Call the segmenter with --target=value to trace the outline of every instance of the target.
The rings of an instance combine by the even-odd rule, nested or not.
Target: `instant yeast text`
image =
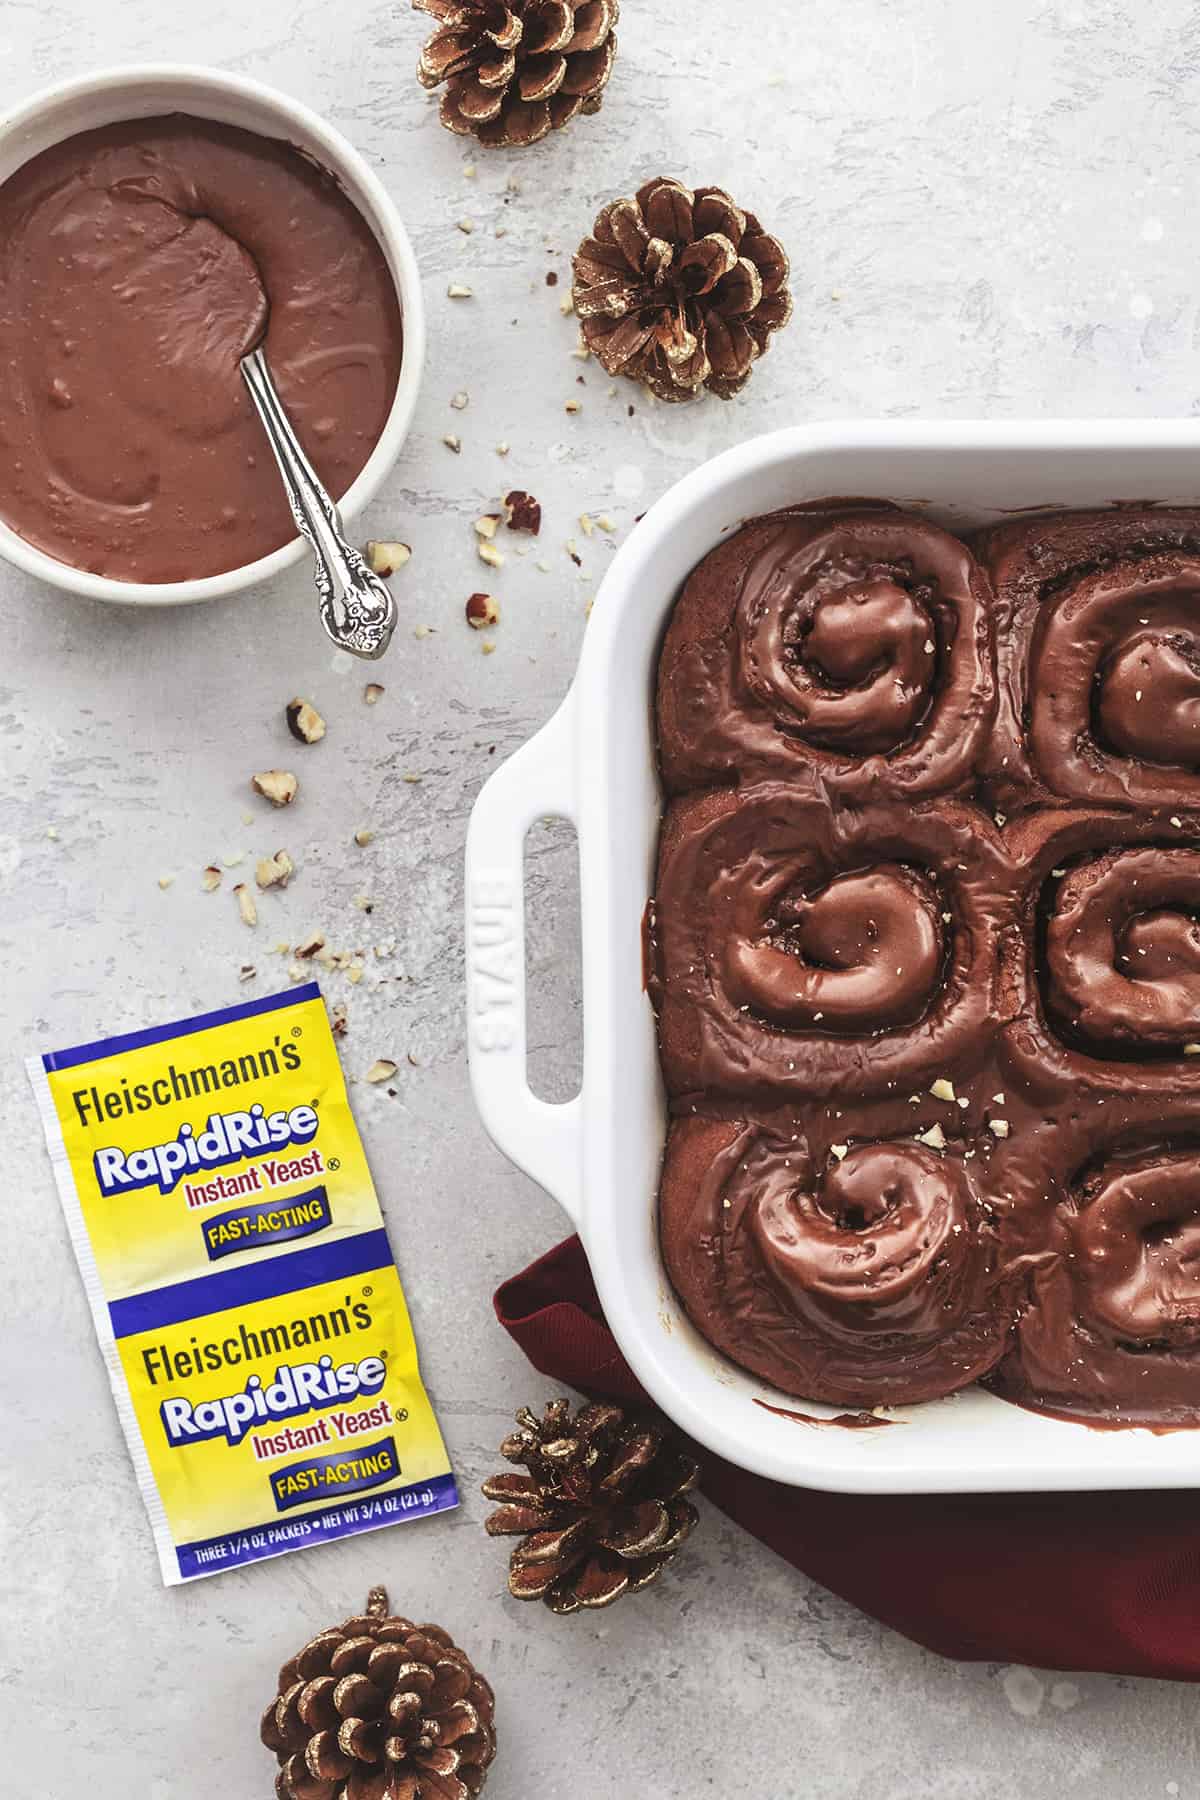
[[[312,985],[182,1022],[35,1058],[30,1065],[62,1203],[168,1584],[457,1505],[457,1492],[439,1429],[420,1379],[411,1325],[318,988]]]

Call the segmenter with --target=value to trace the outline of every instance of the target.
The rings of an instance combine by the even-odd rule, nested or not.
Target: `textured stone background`
[[[502,1549],[482,1537],[477,1487],[513,1407],[543,1390],[491,1320],[492,1286],[564,1231],[557,1208],[494,1153],[474,1120],[463,1063],[459,856],[468,808],[490,765],[544,721],[565,689],[610,543],[580,537],[581,571],[564,551],[582,511],[612,514],[619,531],[680,473],[749,433],[823,415],[1179,414],[1200,411],[1194,158],[1200,126],[1200,8],[1177,0],[963,5],[954,0],[627,0],[621,58],[604,113],[524,156],[479,155],[476,179],[411,76],[423,25],[402,3],[206,0],[189,8],[146,0],[5,0],[0,6],[1,91],[14,104],[48,81],[117,60],[209,60],[263,77],[321,109],[381,168],[411,226],[427,279],[433,343],[416,427],[368,530],[410,539],[416,554],[397,587],[407,620],[438,627],[422,641],[400,631],[375,711],[361,704],[362,672],[329,656],[303,571],[235,603],[155,618],[75,603],[0,570],[0,929],[5,1011],[0,1110],[6,1123],[0,1294],[4,1443],[0,1467],[0,1787],[53,1800],[248,1800],[271,1789],[256,1722],[282,1652],[355,1604],[381,1575],[407,1611],[441,1619],[476,1652],[500,1691],[502,1755],[488,1792],[501,1800],[764,1794],[860,1800],[1050,1797],[1131,1800],[1198,1793],[1195,1695],[1183,1687],[940,1663],[833,1599],[714,1515],[669,1581],[604,1618],[559,1622],[505,1598]],[[352,1090],[466,1501],[459,1513],[164,1592],[62,1224],[20,1056],[244,997],[238,965],[253,960],[261,993],[285,979],[269,946],[318,925],[344,947],[395,944],[357,989],[325,988],[350,1003],[349,1074],[390,1053],[403,1067],[397,1096]],[[672,412],[610,396],[547,286],[602,201],[661,170],[727,185],[786,240],[794,259],[799,316],[739,403]],[[533,852],[536,1070],[545,1092],[567,1093],[578,1058],[570,847],[548,835]],[[470,520],[513,484],[543,499],[548,574],[514,558],[495,582],[505,613],[492,658],[462,623],[463,596],[480,584]],[[199,891],[204,863],[286,842],[301,868],[288,894],[265,899],[257,935],[240,925],[231,895]],[[305,791],[287,818],[244,821],[248,773],[280,758],[300,768]],[[330,719],[326,743],[305,754],[282,733],[281,704],[309,693]],[[367,821],[379,834],[367,853],[347,841]],[[474,286],[474,302],[444,299],[451,278]]]

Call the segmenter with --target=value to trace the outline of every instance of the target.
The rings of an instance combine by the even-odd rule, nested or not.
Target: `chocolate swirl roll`
[[[1023,1314],[1013,1349],[992,1382],[1004,1396],[1057,1413],[1127,1424],[1200,1425],[1200,1106],[1183,1111],[1176,1109],[1113,1144],[1109,1122],[1099,1112],[1049,1142],[1039,1181],[1057,1200],[1045,1264],[1033,1278],[1033,1299]]]
[[[660,850],[656,910],[657,952],[652,991],[659,1013],[661,1060],[671,1094],[716,1093],[764,1099],[882,1095],[982,1060],[997,1023],[998,941],[1014,880],[998,836],[987,817],[958,804],[837,809],[782,782],[711,792],[676,802],[667,813]]]
[[[984,1164],[964,1157],[965,1139],[937,1151],[908,1134],[829,1145],[827,1120],[777,1116],[771,1121],[689,1118],[672,1126],[661,1192],[661,1237],[667,1269],[689,1316],[705,1337],[736,1362],[790,1395],[841,1405],[902,1404],[944,1395],[971,1382],[996,1365],[1016,1313],[1015,1286],[1001,1275],[1000,1234],[976,1183]]]
[[[1181,809],[1200,807],[1200,514],[1141,509],[1054,515],[1011,522],[981,535],[976,548],[997,589],[1000,701],[987,774],[998,804],[1012,812],[1037,801],[1075,800],[1118,807]]]
[[[670,791],[740,779],[818,775],[830,791],[848,795],[920,796],[968,787],[994,712],[995,681],[988,581],[965,546],[932,524],[889,508],[864,503],[858,507],[778,514],[756,521],[713,552],[692,575],[672,616],[658,670],[658,720],[662,771]]]
[[[1003,977],[1012,1021],[1006,1032],[1005,1056],[1030,1086],[1048,1094],[1075,1086],[1130,1095],[1185,1093],[1197,1087],[1200,1051],[1200,816],[1176,813],[1160,823],[1126,814],[1059,810],[1029,816],[1011,829],[1013,859],[1027,868],[1019,929],[1004,946]]]

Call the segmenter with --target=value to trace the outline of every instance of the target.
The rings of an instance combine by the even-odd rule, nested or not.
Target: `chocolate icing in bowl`
[[[160,583],[214,575],[252,563],[295,537],[295,529],[273,461],[239,374],[238,358],[262,336],[280,395],[320,476],[335,497],[342,496],[366,463],[391,409],[402,356],[402,325],[394,283],[379,242],[335,180],[295,148],[254,133],[180,114],[111,125],[68,138],[24,165],[0,189],[0,438],[12,453],[0,464],[0,517],[19,535],[59,561],[122,581]]]

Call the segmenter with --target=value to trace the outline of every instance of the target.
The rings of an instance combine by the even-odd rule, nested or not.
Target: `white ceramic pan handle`
[[[466,944],[469,1066],[476,1105],[492,1140],[511,1160],[553,1195],[578,1226],[581,1214],[581,1097],[559,1105],[545,1102],[530,1092],[526,1068],[526,986],[524,910],[524,840],[531,824],[550,816],[576,823],[576,748],[574,695],[572,691],[547,725],[493,773],[477,798],[470,821],[466,857]]]

